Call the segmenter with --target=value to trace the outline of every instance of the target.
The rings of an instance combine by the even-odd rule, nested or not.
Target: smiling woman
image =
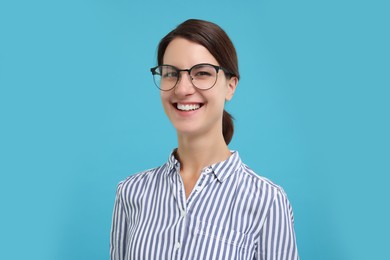
[[[177,79],[171,91],[161,91],[161,97],[165,112],[177,131],[179,144],[178,154],[183,147],[182,143],[187,143],[191,139],[190,143],[204,141],[207,136],[211,137],[211,141],[225,151],[222,157],[214,160],[224,160],[229,151],[223,138],[222,131],[222,118],[225,100],[230,100],[236,88],[238,79],[225,73],[221,70],[218,62],[210,52],[204,46],[180,37],[173,39],[167,47],[165,51],[163,62],[165,64],[171,64],[175,67],[186,68],[191,68],[182,72],[188,72],[189,77],[183,76],[179,77],[181,71],[176,69]],[[173,81],[163,78],[159,86],[163,86]],[[182,109],[191,107],[197,109],[183,110]]]
[[[181,24],[162,39],[158,49],[158,66],[151,69],[155,83],[159,89],[164,110],[177,132],[178,146],[170,155],[167,163],[160,167],[138,173],[129,177],[118,185],[111,232],[111,260],[143,259],[298,259],[292,212],[291,206],[283,189],[267,179],[257,175],[242,162],[237,151],[231,151],[228,146],[233,134],[233,124],[231,116],[224,110],[225,102],[232,99],[239,80],[238,64],[235,48],[226,33],[218,26],[210,22],[191,19]]]

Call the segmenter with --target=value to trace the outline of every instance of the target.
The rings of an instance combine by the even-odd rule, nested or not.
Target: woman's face
[[[236,77],[227,79],[223,71],[219,70],[216,83],[210,90],[199,90],[192,85],[187,71],[181,72],[180,79],[175,88],[169,91],[161,91],[161,99],[165,112],[179,135],[199,136],[209,134],[222,134],[222,118],[225,100],[230,100],[234,93],[238,81]],[[197,64],[203,63],[207,63],[219,66],[218,62],[204,46],[187,40],[182,38],[176,38],[169,43],[166,49],[163,59],[163,64],[168,65],[172,65],[180,69],[188,69]]]

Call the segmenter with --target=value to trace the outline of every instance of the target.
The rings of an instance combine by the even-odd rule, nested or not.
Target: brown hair
[[[180,37],[199,44],[205,47],[215,58],[220,65],[228,71],[225,75],[229,78],[233,76],[239,78],[238,61],[235,47],[226,33],[223,29],[214,23],[202,20],[190,19],[179,25],[165,36],[160,42],[158,46],[157,60],[158,65],[162,65],[165,51],[170,42],[175,38]],[[223,136],[226,144],[229,144],[232,138],[234,132],[233,117],[224,109],[223,116]]]

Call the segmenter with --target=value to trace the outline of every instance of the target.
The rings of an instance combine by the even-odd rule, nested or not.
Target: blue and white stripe
[[[190,196],[186,199],[183,183],[179,173],[180,165],[172,153],[167,163],[160,167],[145,171],[131,176],[119,183],[117,191],[112,224],[110,250],[111,260],[152,259],[253,259],[282,260],[299,259],[296,242],[292,209],[284,191],[267,179],[257,175],[241,161],[238,152],[234,152],[227,160],[207,167],[203,170],[199,179]]]

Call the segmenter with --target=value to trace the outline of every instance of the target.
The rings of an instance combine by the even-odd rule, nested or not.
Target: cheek
[[[212,106],[216,113],[220,113],[224,110],[225,104],[225,98],[226,92],[221,90],[217,92],[219,93],[215,93],[215,95],[211,96],[213,97],[209,99],[209,105]]]
[[[162,101],[163,103],[168,101],[169,97],[166,92],[161,91],[160,94],[161,103]]]
[[[216,90],[215,88],[214,98],[215,96],[215,102],[217,102],[219,104],[224,104],[226,100],[226,99],[229,95],[229,91],[228,86],[227,84],[220,84]]]
[[[160,100],[162,105],[164,109],[165,111],[167,107],[169,102],[168,99],[167,95],[166,94],[162,92],[160,95]]]

